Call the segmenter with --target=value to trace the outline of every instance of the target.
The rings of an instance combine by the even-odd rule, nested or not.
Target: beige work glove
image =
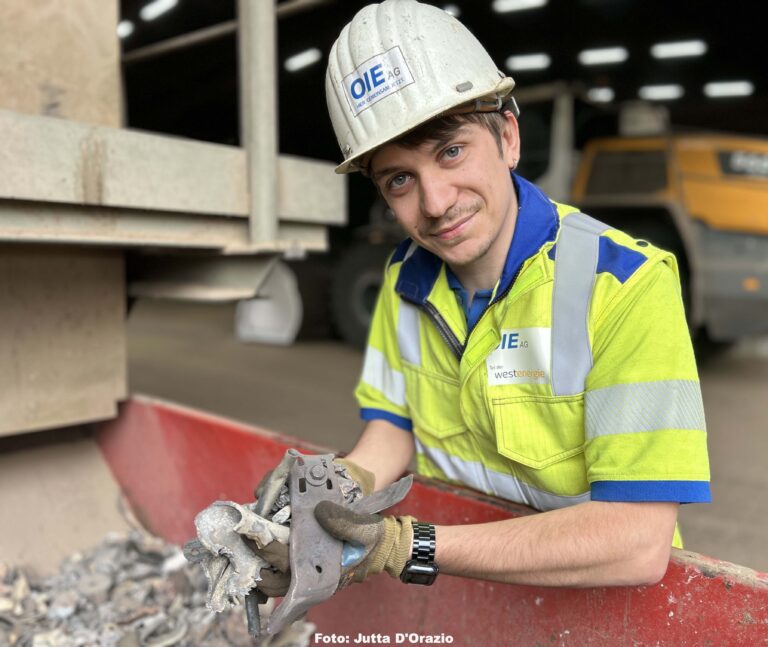
[[[373,492],[375,484],[375,475],[371,472],[353,462],[345,458],[336,458],[333,462],[346,468],[348,475],[359,485],[364,496],[368,496]]]
[[[413,523],[416,518],[409,516],[398,517],[390,516],[384,517],[377,514],[357,514],[342,506],[329,501],[321,501],[314,509],[315,518],[328,533],[345,543],[342,559],[342,570],[339,589],[355,582],[361,582],[369,576],[385,571],[393,577],[399,577],[407,562],[411,558],[413,538]]]

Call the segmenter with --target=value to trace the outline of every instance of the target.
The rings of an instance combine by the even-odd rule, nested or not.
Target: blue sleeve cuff
[[[384,410],[371,408],[362,408],[360,414],[362,419],[367,421],[379,419],[385,420],[406,431],[412,432],[412,422],[410,419],[396,415]]]
[[[708,481],[694,481],[669,480],[665,481],[599,481],[591,483],[591,499],[597,501],[634,502],[650,502],[707,503],[711,502],[710,485]]]

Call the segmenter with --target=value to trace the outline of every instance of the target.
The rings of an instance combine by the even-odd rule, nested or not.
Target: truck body
[[[0,7],[0,217],[0,363],[0,436],[54,428],[116,416],[117,403],[127,396],[125,315],[130,301],[138,297],[241,302],[240,313],[251,338],[285,338],[284,331],[296,330],[301,316],[300,296],[281,258],[327,249],[327,226],[346,221],[346,184],[327,162],[278,155],[275,38],[277,14],[298,6],[250,0],[239,1],[237,26],[240,80],[241,146],[225,146],[123,128],[117,0],[81,0],[63,4],[48,0],[32,5],[16,0]],[[183,46],[195,46],[200,38],[186,38]]]

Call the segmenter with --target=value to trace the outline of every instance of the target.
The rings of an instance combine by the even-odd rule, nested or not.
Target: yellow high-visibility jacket
[[[356,394],[364,420],[381,418],[414,433],[418,472],[547,511],[590,500],[704,502],[711,500],[705,424],[697,370],[682,302],[675,256],[602,224],[565,205],[554,204],[535,185],[513,175],[520,206],[513,238],[502,275],[483,314],[469,331],[466,314],[449,283],[449,271],[440,259],[407,239],[391,256],[374,314],[363,370]]]

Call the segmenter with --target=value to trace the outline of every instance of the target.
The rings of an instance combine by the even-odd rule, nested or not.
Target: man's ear
[[[520,157],[520,145],[519,128],[517,120],[511,111],[505,111],[503,115],[505,123],[501,133],[502,157],[509,168],[514,169],[518,164]]]

